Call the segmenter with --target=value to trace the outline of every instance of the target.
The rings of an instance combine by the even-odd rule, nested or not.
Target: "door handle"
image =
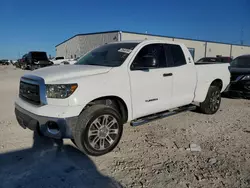
[[[164,73],[163,76],[164,77],[172,76],[174,74],[170,73]]]

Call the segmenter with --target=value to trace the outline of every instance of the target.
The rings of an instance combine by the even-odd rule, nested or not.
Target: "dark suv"
[[[232,97],[237,97],[250,98],[250,55],[244,55],[236,58],[231,62],[229,69],[231,73],[231,81],[226,91],[227,94]]]
[[[50,61],[47,56],[46,52],[35,51],[31,51],[23,57],[23,62],[20,64],[24,65],[21,67],[24,69],[34,70],[35,69],[44,67],[53,65],[53,62]]]

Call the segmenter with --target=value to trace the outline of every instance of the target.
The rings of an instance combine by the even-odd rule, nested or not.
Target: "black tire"
[[[67,61],[64,61],[60,64],[67,65],[71,64]]]
[[[25,63],[21,65],[21,69],[23,70],[27,70],[27,66],[28,67],[26,63]]]
[[[218,110],[220,106],[221,100],[221,93],[219,87],[215,86],[210,86],[210,87],[207,94],[205,101],[200,104],[200,111],[205,114],[215,114]]]
[[[89,107],[80,114],[75,130],[73,132],[73,136],[76,146],[83,152],[89,155],[96,156],[103,155],[111,151],[116,147],[119,142],[122,135],[123,129],[123,125],[121,115],[113,108],[109,106],[101,104],[97,104]],[[100,119],[106,117],[110,118],[116,122],[109,127],[108,131],[105,127],[106,132],[103,134],[104,130],[100,127],[103,127],[103,123],[104,119]],[[96,128],[97,135],[91,136],[89,135],[89,131],[93,131],[93,127]],[[110,133],[110,128],[115,127],[116,133]],[[109,124],[107,119],[104,127],[108,126]],[[92,122],[96,122],[97,120],[99,128]],[[103,149],[101,147],[101,139],[103,143],[102,145]],[[92,145],[95,140],[94,146]],[[99,148],[95,146],[100,146]],[[108,147],[104,147],[108,145]],[[112,142],[112,144],[109,143]],[[102,138],[101,136],[102,133]]]

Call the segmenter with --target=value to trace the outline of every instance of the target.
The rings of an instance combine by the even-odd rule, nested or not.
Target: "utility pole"
[[[243,41],[244,33],[243,27],[242,25],[241,30],[240,43],[242,46],[244,43],[244,39]]]

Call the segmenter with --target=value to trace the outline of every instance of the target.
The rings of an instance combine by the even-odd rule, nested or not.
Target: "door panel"
[[[186,105],[191,103],[193,101],[194,97],[194,93],[196,85],[196,72],[192,64],[188,64],[190,65],[185,65],[171,68],[173,73],[173,89],[172,106],[173,108]]]
[[[171,104],[172,82],[172,76],[163,77],[163,74],[169,73],[168,68],[162,68],[158,69],[151,69],[148,71],[131,71],[130,74],[131,90],[132,95],[133,113],[134,119],[140,117],[169,109]]]
[[[196,85],[196,71],[195,67],[192,63],[188,62],[187,64],[187,61],[183,52],[183,48],[179,45],[171,44],[166,44],[165,46],[164,44],[166,54],[167,62],[170,72],[172,72],[173,76],[173,80],[172,101],[171,107],[173,108],[183,106],[189,104],[193,101],[194,97],[194,93]],[[192,57],[189,54],[190,58]]]
[[[166,65],[166,60],[164,48],[163,44],[151,44],[143,47],[136,56],[133,62],[129,71],[131,90],[131,94],[133,109],[133,119],[137,118],[169,109],[171,104],[172,86],[172,72],[170,72]]]

